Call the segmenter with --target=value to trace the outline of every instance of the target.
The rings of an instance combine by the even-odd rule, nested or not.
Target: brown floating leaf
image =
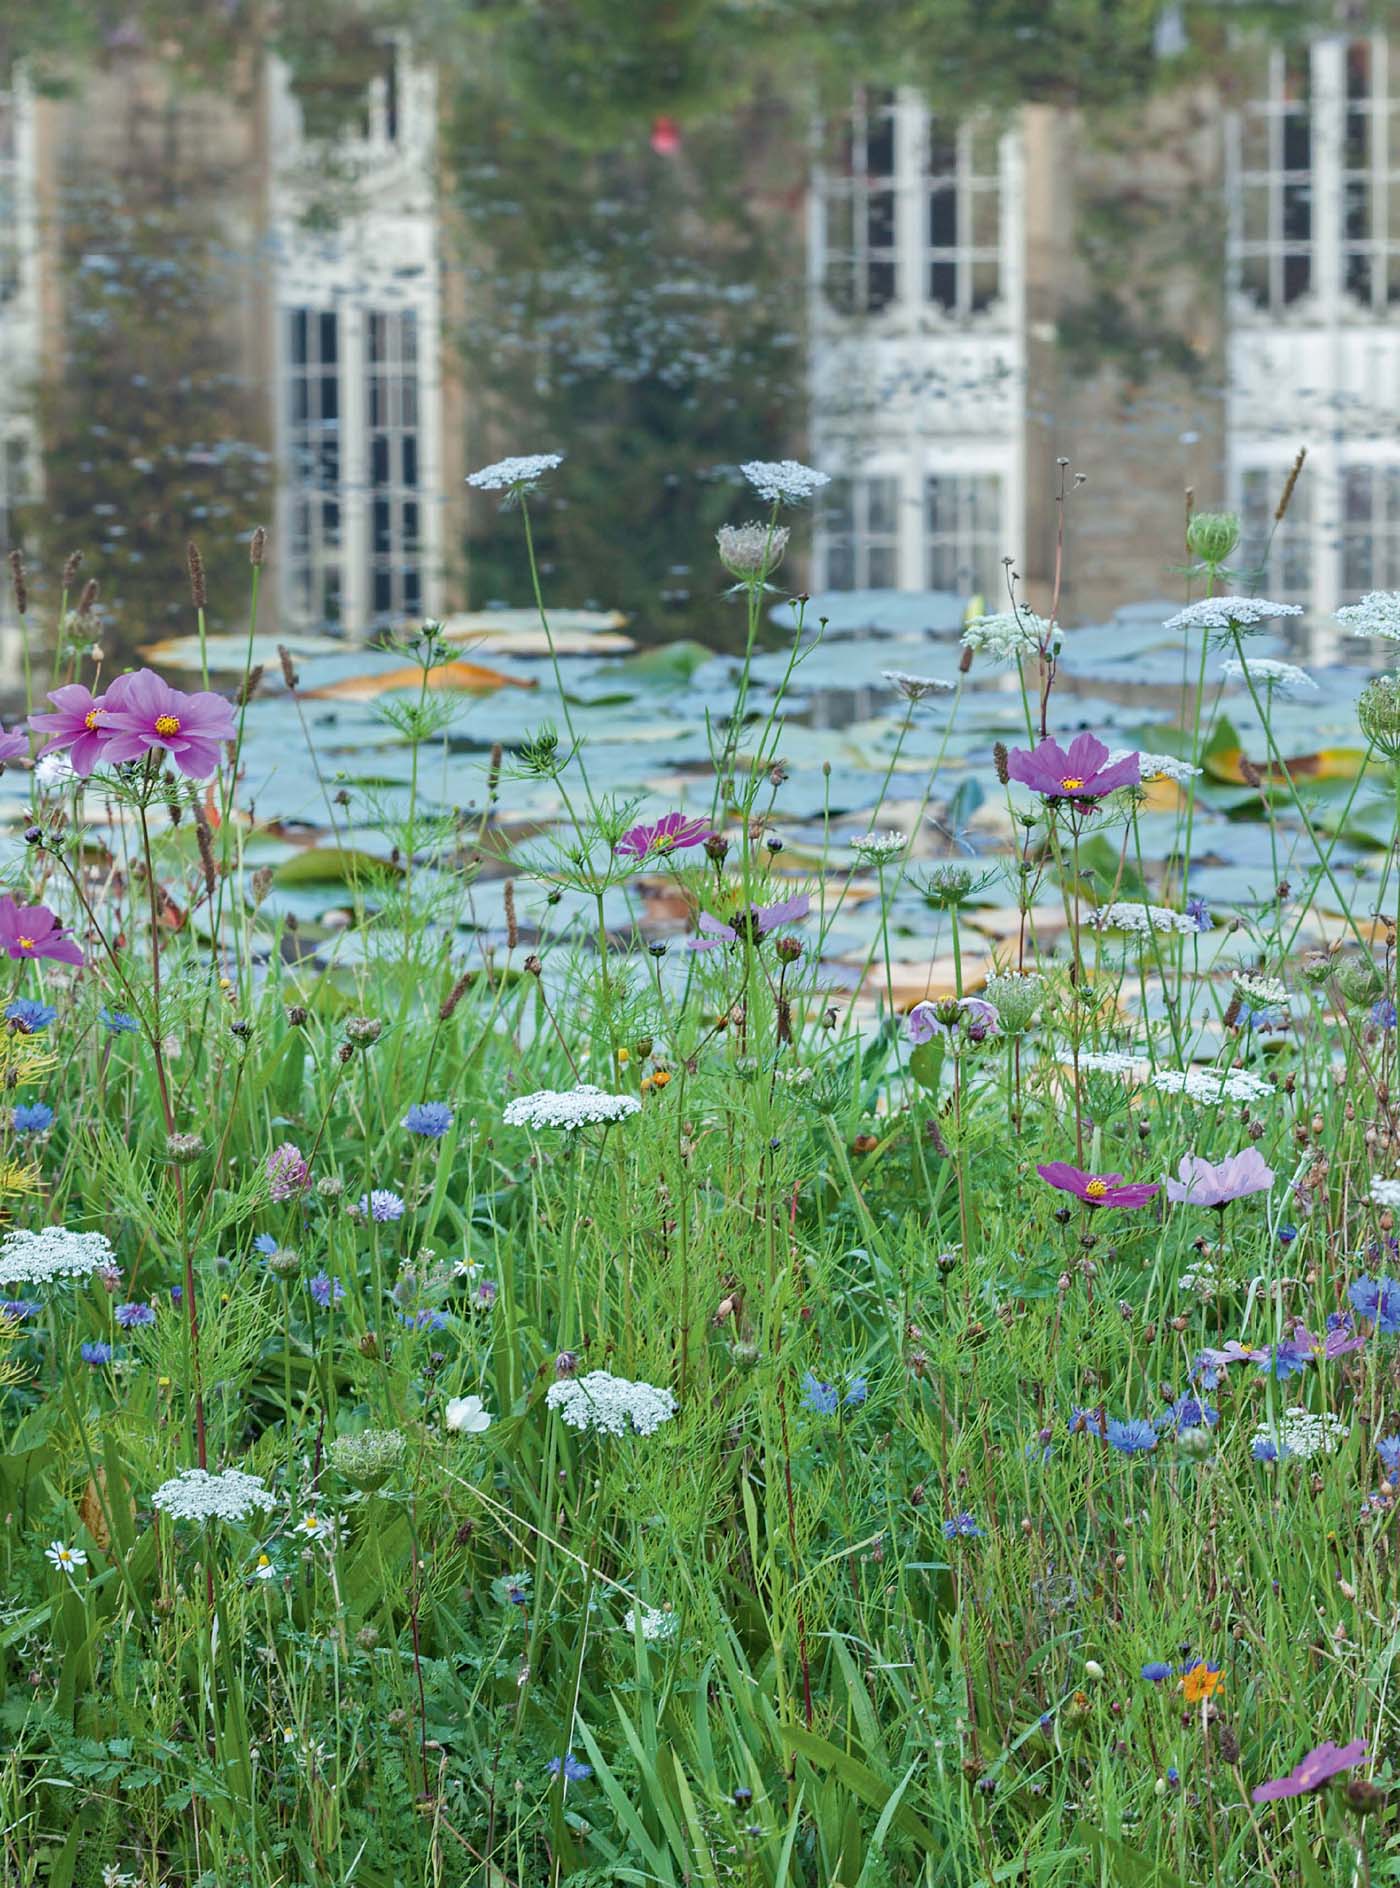
[[[414,665],[375,674],[350,677],[315,689],[303,690],[303,696],[310,699],[363,701],[375,699],[386,693],[421,687],[422,670]],[[502,687],[535,688],[538,684],[534,678],[518,678],[480,664],[463,661],[454,661],[431,671],[431,689],[484,694]]]

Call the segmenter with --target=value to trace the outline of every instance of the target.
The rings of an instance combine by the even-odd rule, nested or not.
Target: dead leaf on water
[[[405,667],[369,675],[355,676],[304,691],[304,697],[321,700],[369,701],[387,693],[422,687],[422,670],[416,666]],[[432,670],[430,680],[430,689],[485,694],[503,687],[534,689],[538,684],[534,678],[519,678],[485,666],[464,661],[456,661]]]

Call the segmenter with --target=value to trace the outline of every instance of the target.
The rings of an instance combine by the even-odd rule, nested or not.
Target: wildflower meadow
[[[1026,607],[1016,580],[891,668],[874,638],[845,644],[842,671],[895,703],[895,734],[855,784],[816,764],[820,812],[789,815],[825,618],[787,586],[824,473],[788,458],[730,470],[735,522],[719,530],[713,605],[744,629],[685,766],[638,744],[632,780],[603,769],[533,543],[537,511],[567,491],[574,454],[507,458],[468,479],[528,556],[542,650],[532,691],[471,696],[446,683],[461,654],[430,621],[395,636],[364,764],[329,757],[294,649],[261,657],[258,590],[278,546],[252,531],[243,661],[211,664],[201,553],[190,551],[197,674],[105,666],[75,555],[41,609],[15,554],[29,708],[0,737],[14,817],[0,900],[0,1138],[5,1882],[101,1888],[946,1888],[956,1884],[1337,1887],[1399,1881],[1396,1512],[1400,1470],[1400,1125],[1396,1125],[1400,804],[1400,594],[1376,593],[1341,615],[1362,671],[1347,749],[1299,755],[1284,714],[1309,674],[1260,648],[1298,608],[1259,595],[1230,515],[1195,511],[1172,546],[1171,706],[1127,746],[1074,693],[1078,632]],[[1208,877],[1223,822],[1255,839],[1251,888],[1222,901]],[[956,747],[976,678],[992,676],[1005,727]],[[444,790],[447,754],[468,754],[474,796]],[[252,754],[273,714],[280,773]],[[859,913],[861,951],[832,946]]]

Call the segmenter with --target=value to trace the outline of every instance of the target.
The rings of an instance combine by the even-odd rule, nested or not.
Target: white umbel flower
[[[1382,1207],[1391,1208],[1400,1207],[1400,1179],[1388,1179],[1377,1177],[1371,1181],[1370,1196],[1373,1203]]]
[[[1301,667],[1283,661],[1261,658],[1252,658],[1246,663],[1232,656],[1222,664],[1221,675],[1228,680],[1248,680],[1265,689],[1288,694],[1298,694],[1317,689],[1316,681]]]
[[[907,835],[897,832],[872,832],[853,838],[850,842],[851,850],[870,863],[882,863],[899,856],[905,849],[908,843]]]
[[[830,482],[830,476],[795,460],[786,459],[777,462],[761,461],[746,462],[739,467],[744,477],[761,497],[771,503],[800,504],[811,498],[815,493]]]
[[[619,1437],[629,1433],[648,1436],[675,1415],[676,1398],[669,1389],[616,1377],[604,1371],[592,1371],[583,1376],[562,1379],[551,1385],[546,1393],[546,1403],[571,1428]]]
[[[503,1110],[503,1121],[510,1126],[523,1126],[534,1130],[557,1129],[572,1131],[588,1126],[615,1124],[639,1112],[641,1104],[634,1096],[608,1094],[593,1084],[582,1084],[570,1091],[545,1090],[513,1099]]]
[[[1136,750],[1119,749],[1111,752],[1106,766],[1112,766],[1136,753],[1139,761],[1140,779],[1144,784],[1156,779],[1165,779],[1181,785],[1202,774],[1202,769],[1179,757]]]
[[[1152,1079],[1152,1085],[1159,1093],[1184,1096],[1189,1100],[1207,1106],[1219,1105],[1224,1102],[1252,1102],[1272,1096],[1275,1091],[1268,1081],[1250,1071],[1241,1069],[1216,1070],[1192,1067],[1185,1070],[1160,1069]]]
[[[184,1520],[201,1523],[216,1520],[245,1521],[254,1510],[268,1510],[276,1506],[276,1498],[258,1476],[233,1468],[213,1473],[197,1468],[188,1468],[156,1489],[151,1498],[152,1505],[173,1521]]]
[[[1252,630],[1278,617],[1303,615],[1301,605],[1250,597],[1216,596],[1197,600],[1167,620],[1164,627],[1169,630],[1189,631],[1199,629],[1211,633],[1227,633],[1233,630]]]
[[[1117,901],[1093,914],[1092,922],[1098,930],[1114,930],[1132,933],[1145,938],[1154,932],[1183,935],[1195,935],[1199,932],[1196,920],[1188,914],[1157,905],[1125,901]]]
[[[532,488],[546,473],[555,469],[563,463],[563,454],[548,453],[509,457],[480,469],[467,477],[466,483],[475,489],[484,491],[525,490]]]
[[[1060,629],[1028,608],[1016,611],[989,613],[976,617],[966,625],[961,638],[962,646],[1000,662],[1016,662],[1038,654],[1044,646],[1057,647],[1060,639]]]
[[[640,1618],[640,1628],[643,1639],[650,1642],[668,1642],[674,1640],[679,1628],[679,1620],[675,1613],[660,1608],[642,1607]],[[635,1633],[637,1625],[637,1616],[634,1609],[629,1608],[624,1617],[624,1627],[629,1634]]]
[[[1315,1413],[1300,1406],[1289,1406],[1277,1422],[1260,1424],[1252,1440],[1256,1442],[1272,1442],[1282,1458],[1306,1460],[1319,1454],[1333,1455],[1349,1433],[1349,1427],[1342,1417],[1331,1411]]]
[[[1335,619],[1351,635],[1400,641],[1400,591],[1375,591],[1367,594],[1357,603],[1341,607],[1335,613]]]
[[[954,693],[955,684],[939,678],[921,676],[898,670],[882,670],[882,679],[896,689],[912,703],[937,693]]]
[[[60,1279],[75,1279],[89,1276],[112,1263],[114,1250],[103,1234],[78,1232],[57,1226],[48,1226],[35,1230],[17,1229],[10,1232],[0,1246],[0,1284],[41,1284]]]
[[[1117,1051],[1097,1052],[1081,1052],[1078,1058],[1078,1066],[1081,1072],[1101,1073],[1122,1076],[1134,1075],[1140,1059],[1129,1053]]]
[[[1286,985],[1278,979],[1257,973],[1242,973],[1235,977],[1233,985],[1234,992],[1241,1002],[1255,1010],[1277,1008],[1288,1004],[1289,994]]]

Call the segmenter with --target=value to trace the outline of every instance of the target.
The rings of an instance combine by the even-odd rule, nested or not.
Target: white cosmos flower
[[[453,1433],[480,1434],[488,1429],[493,1419],[480,1397],[475,1394],[464,1397],[451,1399],[446,1406],[444,1420],[446,1428]]]
[[[746,462],[739,467],[744,477],[760,496],[771,503],[801,504],[830,482],[830,476],[795,460],[786,459],[777,462],[761,461]]]
[[[40,757],[34,766],[34,779],[41,791],[50,791],[79,779],[70,757],[66,752],[56,751]]]
[[[530,489],[548,472],[557,468],[563,461],[563,454],[548,453],[509,457],[480,469],[467,477],[466,483],[476,489],[486,491]]]

